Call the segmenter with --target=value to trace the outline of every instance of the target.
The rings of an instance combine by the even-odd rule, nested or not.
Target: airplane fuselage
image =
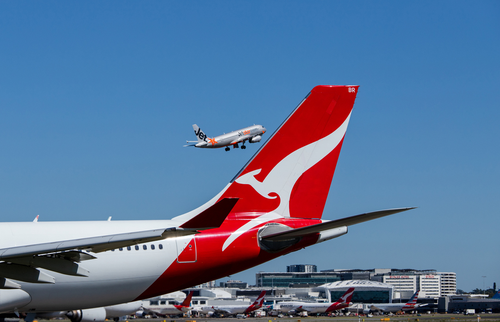
[[[338,303],[322,303],[300,302],[281,302],[280,305],[280,310],[286,313],[292,311],[298,312],[302,311],[306,311],[309,313],[326,313],[338,310],[340,310],[349,306],[348,304]]]
[[[35,311],[39,312],[81,309],[127,302],[148,298],[197,285],[207,280],[214,280],[254,266],[287,253],[313,244],[318,241],[318,237],[306,238],[297,244],[281,252],[272,253],[262,250],[258,243],[258,231],[267,222],[251,216],[240,214],[226,220],[222,227],[205,231],[195,235],[167,239],[111,250],[96,254],[96,259],[83,261],[79,264],[90,272],[87,276],[70,276],[42,269],[39,270],[55,278],[55,284],[18,282],[21,286],[20,290],[0,290],[2,295],[17,292],[25,292],[30,300],[16,309],[26,312]],[[138,229],[150,229],[175,225],[176,222],[168,220],[151,221],[53,222],[1,223],[0,228],[6,233],[0,236],[1,245],[14,247],[32,243],[36,231],[44,231],[43,240],[38,237],[37,242],[48,242],[67,239],[75,239],[109,234],[115,232],[134,231]],[[278,221],[291,227],[299,227],[322,221],[315,220],[282,219]],[[223,246],[238,228],[253,220],[252,229],[239,231],[236,238],[223,251]],[[24,234],[14,234],[20,231]],[[246,252],[241,252],[242,246]]]
[[[226,147],[231,145],[235,145],[247,141],[253,143],[253,138],[258,137],[260,142],[260,136],[266,132],[266,130],[263,126],[259,125],[254,125],[242,129],[211,138],[204,136],[203,140],[195,145],[195,147],[202,148],[217,148]],[[194,133],[200,138],[200,134]]]

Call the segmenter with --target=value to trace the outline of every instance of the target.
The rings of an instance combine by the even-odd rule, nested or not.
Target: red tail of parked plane
[[[266,293],[265,289],[264,291],[262,291],[258,297],[244,312],[245,313],[249,313],[261,308],[263,305],[264,300]]]
[[[349,288],[341,297],[326,310],[326,312],[330,312],[349,307],[355,288]]]

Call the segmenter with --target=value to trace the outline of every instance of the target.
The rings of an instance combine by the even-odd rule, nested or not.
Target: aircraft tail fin
[[[343,304],[347,304],[348,305],[351,301],[355,288],[350,288],[339,298],[338,302]]]
[[[231,212],[261,213],[271,212],[284,217],[315,219],[321,218],[353,107],[359,86],[341,86],[321,85],[313,88],[310,92],[278,128],[275,132],[221,192],[208,202],[192,211],[173,219],[186,221],[225,198],[239,200]],[[207,137],[195,123],[193,128],[199,141],[204,141]]]
[[[206,142],[207,138],[207,135],[196,125],[198,124],[193,124],[192,126],[196,136],[198,140],[198,144],[200,142]]]
[[[185,307],[189,307],[191,302],[191,301],[194,291],[190,291],[184,300],[181,305]]]
[[[240,202],[235,207],[234,212],[274,212],[285,217],[316,219],[321,218],[326,200],[359,86],[315,86],[306,97],[231,182],[220,198],[240,198]]]
[[[256,307],[262,307],[264,300],[265,294],[266,296],[266,292],[264,289],[264,292],[263,290],[254,302],[253,305]]]
[[[494,294],[496,295],[493,295],[492,299],[500,299],[500,290],[499,290]]]
[[[414,309],[417,303],[417,302],[419,291],[416,291],[412,296],[408,302],[403,306],[402,310]]]

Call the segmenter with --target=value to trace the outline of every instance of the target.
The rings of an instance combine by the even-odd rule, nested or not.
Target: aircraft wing
[[[271,234],[262,236],[262,240],[277,241],[281,241],[299,237],[314,233],[319,233],[326,230],[353,225],[367,221],[417,208],[415,207],[409,207],[405,208],[399,208],[383,210],[357,215],[336,220],[324,222],[323,223],[304,227]]]
[[[232,312],[230,310],[226,309],[227,308],[213,306],[212,309],[213,309],[215,313],[220,314],[232,314]]]
[[[310,312],[305,308],[303,306],[303,305],[300,306],[294,309],[294,311],[299,312],[305,312],[303,311]]]
[[[59,252],[78,249],[79,250],[91,250],[95,252],[99,252],[120,247],[144,242],[153,241],[165,238],[169,233],[175,230],[175,226],[170,228],[140,231],[130,233],[116,234],[70,240],[65,240],[47,243],[19,246],[0,249],[0,260],[5,260],[16,257]]]

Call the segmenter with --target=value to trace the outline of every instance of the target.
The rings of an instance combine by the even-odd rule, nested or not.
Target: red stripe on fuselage
[[[222,252],[222,246],[230,234],[249,221],[228,218],[220,228],[205,231],[196,235],[197,261],[189,263],[181,263],[174,261],[152,285],[135,300],[138,300],[156,296],[197,285],[210,280],[214,280],[258,265],[262,263],[296,250],[315,244],[318,239],[318,234],[313,234],[305,237],[298,243],[278,253],[269,253],[259,248],[257,237],[258,230],[264,223],[242,234]],[[321,221],[313,220],[291,219],[282,219],[272,221],[288,225],[293,228],[301,227],[319,223]],[[190,251],[185,249],[178,257],[185,257],[184,252]],[[233,218],[238,216],[233,213]]]

